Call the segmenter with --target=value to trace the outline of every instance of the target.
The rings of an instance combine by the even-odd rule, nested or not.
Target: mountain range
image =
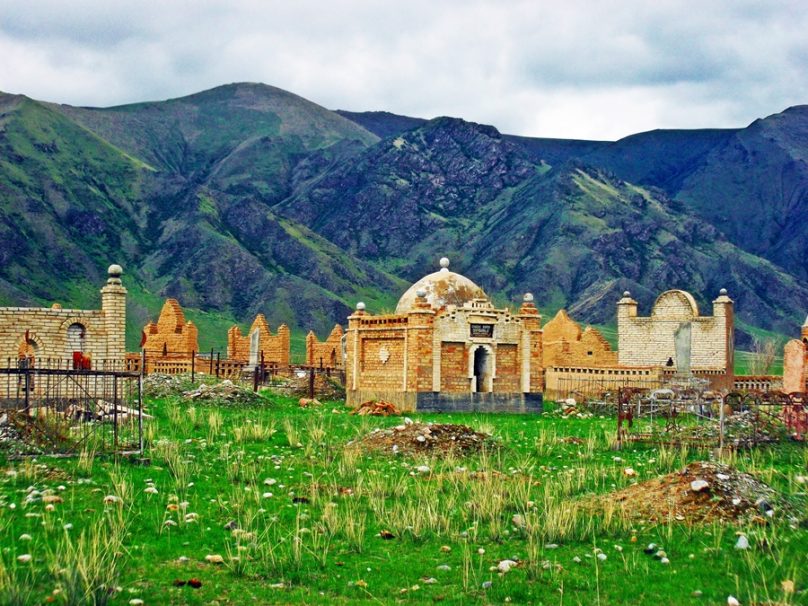
[[[499,303],[515,305],[529,290],[545,314],[564,306],[584,323],[614,324],[615,302],[628,289],[646,314],[659,291],[675,287],[691,291],[705,311],[722,287],[736,300],[737,341],[742,347],[762,331],[788,335],[798,328],[808,304],[808,106],[793,107],[738,129],[650,131],[612,142],[532,138],[501,134],[495,127],[444,117],[427,120],[380,112],[331,111],[295,95],[267,85],[242,83],[223,86],[178,99],[105,108],[72,107],[0,92],[0,305],[96,305],[107,264],[122,263],[130,294],[128,344],[136,347],[141,326],[158,312],[162,297],[177,297],[200,325],[201,346],[223,348],[226,326],[264,312],[273,327],[284,321],[300,335],[311,327],[324,336],[335,322],[343,322],[359,299],[373,312],[390,311],[408,284],[435,268],[438,256],[450,256],[453,268],[475,280]]]

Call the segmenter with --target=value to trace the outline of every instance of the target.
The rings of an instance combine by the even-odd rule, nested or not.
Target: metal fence
[[[788,440],[804,444],[808,435],[808,393],[760,392],[731,392],[725,395],[714,392],[693,390],[624,388],[619,390],[617,396],[617,439],[620,446],[630,443],[645,443],[676,446],[688,445],[715,448],[745,448]]]
[[[100,453],[142,452],[143,410],[140,373],[123,371],[123,361],[96,362],[94,368],[73,368],[72,361],[39,359],[33,364],[25,359],[0,369],[0,448],[14,455],[39,454],[75,454],[85,449]]]

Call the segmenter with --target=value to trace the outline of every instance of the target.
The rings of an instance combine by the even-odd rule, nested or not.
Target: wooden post
[[[210,359],[209,364],[210,362],[209,373],[211,375],[213,375],[213,356],[214,352],[213,347],[210,352]]]
[[[216,377],[218,381],[220,374],[220,352],[216,352]]]

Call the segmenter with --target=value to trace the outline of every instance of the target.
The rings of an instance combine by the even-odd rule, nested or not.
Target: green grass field
[[[768,524],[744,526],[651,520],[577,507],[579,500],[679,469],[688,462],[710,458],[705,451],[644,447],[613,451],[614,419],[503,415],[411,415],[415,420],[462,423],[492,434],[497,446],[467,457],[444,455],[429,457],[365,453],[345,445],[377,428],[401,424],[401,418],[352,417],[341,402],[303,410],[291,399],[265,393],[262,407],[190,406],[172,397],[147,402],[154,419],[145,426],[148,466],[101,456],[86,448],[77,458],[0,459],[0,538],[1,546],[0,603],[7,604],[200,604],[469,603],[492,604],[726,604],[730,594],[744,604],[808,604],[808,535],[803,486],[794,479],[807,473],[808,449],[793,443],[738,453],[730,462],[776,488],[794,508],[787,514],[780,510]],[[651,542],[665,550],[671,563],[665,565],[642,551]],[[490,569],[506,558],[520,563],[504,576]],[[734,548],[739,531],[745,533],[752,547],[742,552]],[[221,564],[206,562],[206,556],[221,556]],[[637,471],[634,479],[623,472],[627,466]]]

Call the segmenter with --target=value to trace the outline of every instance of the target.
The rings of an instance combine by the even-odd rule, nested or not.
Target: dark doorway
[[[474,381],[475,391],[479,393],[488,392],[488,380],[490,373],[490,352],[484,347],[478,347],[474,352],[473,368],[474,372]]]

